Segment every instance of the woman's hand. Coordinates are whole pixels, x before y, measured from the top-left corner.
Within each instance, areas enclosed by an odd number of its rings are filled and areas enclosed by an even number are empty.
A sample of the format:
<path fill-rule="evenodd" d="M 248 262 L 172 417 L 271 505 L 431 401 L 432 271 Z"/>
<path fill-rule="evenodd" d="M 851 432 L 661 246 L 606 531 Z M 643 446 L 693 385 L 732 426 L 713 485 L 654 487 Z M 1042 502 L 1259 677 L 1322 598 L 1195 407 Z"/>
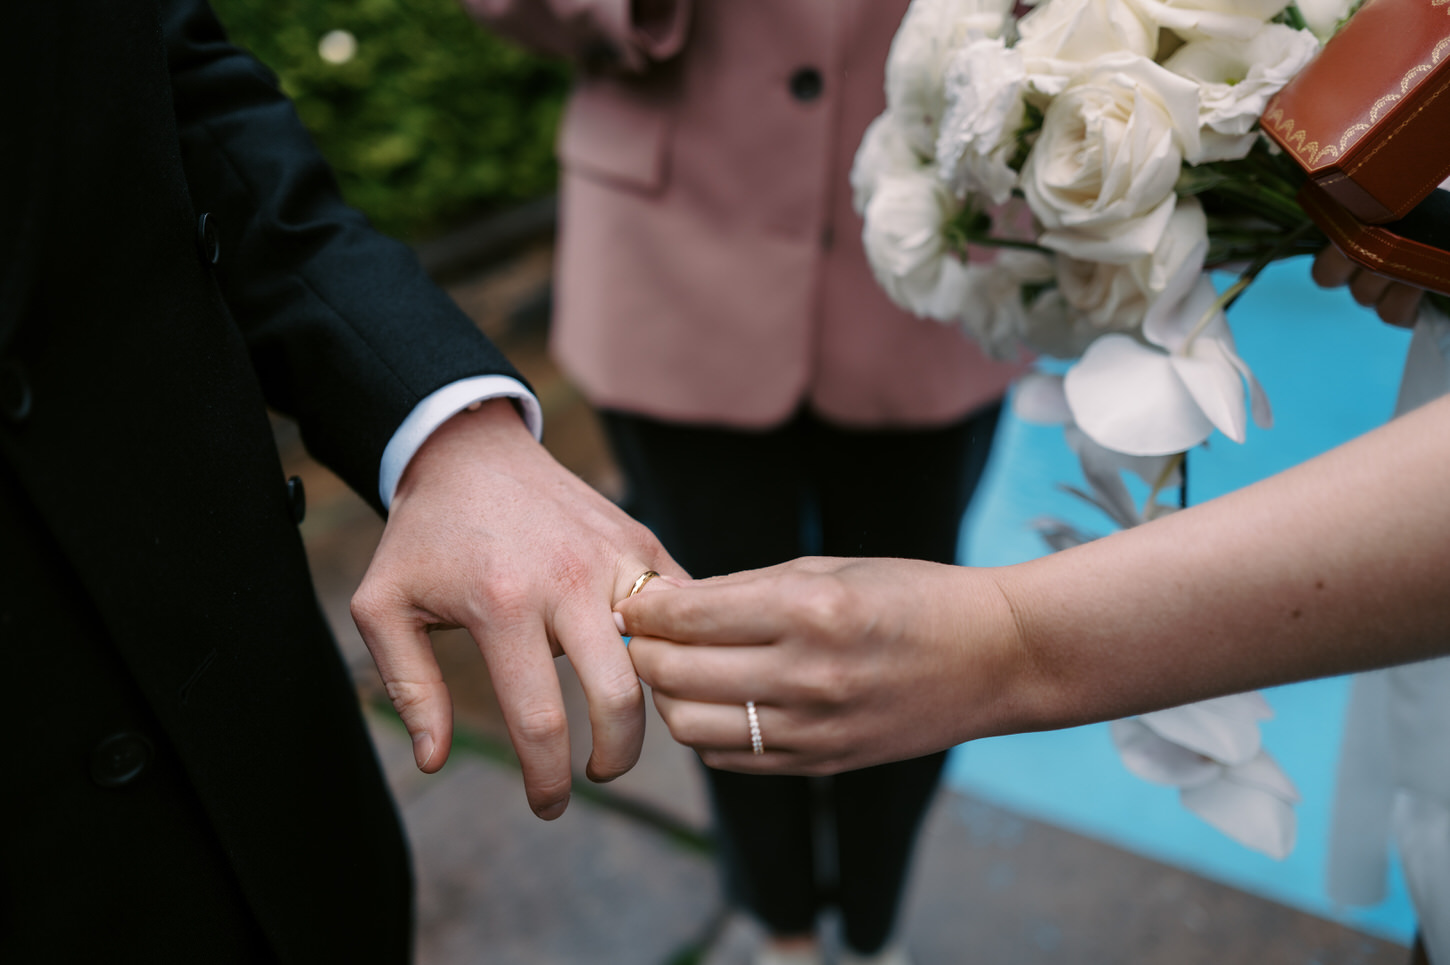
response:
<path fill-rule="evenodd" d="M 1009 695 L 1023 692 L 1016 684 L 1031 678 L 1012 613 L 988 570 L 973 570 L 908 560 L 816 558 L 694 583 L 660 579 L 616 608 L 633 639 L 629 649 L 638 673 L 654 690 L 655 703 L 675 739 L 696 749 L 707 766 L 745 772 L 826 774 L 917 756 L 1004 729 L 1018 719 Z M 755 701 L 765 753 L 752 753 L 746 701 Z"/>
<path fill-rule="evenodd" d="M 1318 285 L 1329 288 L 1347 285 L 1356 302 L 1366 307 L 1373 307 L 1385 323 L 1401 327 L 1412 327 L 1416 320 L 1423 290 L 1369 271 L 1352 261 L 1332 244 L 1323 249 L 1316 258 L 1312 270 L 1312 277 Z"/>

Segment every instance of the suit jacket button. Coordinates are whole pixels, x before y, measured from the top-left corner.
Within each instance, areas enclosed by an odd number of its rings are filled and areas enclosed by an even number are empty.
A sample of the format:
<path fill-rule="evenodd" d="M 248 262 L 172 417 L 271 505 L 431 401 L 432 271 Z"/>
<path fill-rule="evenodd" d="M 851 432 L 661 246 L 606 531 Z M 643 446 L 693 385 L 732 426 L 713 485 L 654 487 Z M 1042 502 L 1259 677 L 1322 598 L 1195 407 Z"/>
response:
<path fill-rule="evenodd" d="M 30 415 L 33 401 L 31 386 L 24 370 L 18 361 L 8 360 L 0 362 L 0 411 L 6 420 L 13 424 L 20 424 Z"/>
<path fill-rule="evenodd" d="M 803 102 L 813 101 L 820 96 L 823 91 L 824 85 L 822 75 L 817 69 L 810 67 L 804 67 L 794 71 L 789 80 L 789 88 L 792 95 L 796 100 Z"/>
<path fill-rule="evenodd" d="M 300 525 L 305 517 L 306 507 L 305 491 L 302 478 L 294 475 L 288 479 L 286 485 L 288 501 L 291 509 L 294 522 Z"/>
<path fill-rule="evenodd" d="M 133 782 L 144 770 L 153 754 L 150 742 L 139 734 L 128 732 L 120 732 L 104 739 L 93 750 L 90 763 L 90 776 L 97 785 L 106 788 L 118 788 Z"/>
<path fill-rule="evenodd" d="M 203 262 L 212 265 L 218 264 L 220 259 L 220 245 L 217 227 L 217 220 L 210 212 L 203 212 L 199 217 L 197 223 L 197 242 L 199 254 Z"/>

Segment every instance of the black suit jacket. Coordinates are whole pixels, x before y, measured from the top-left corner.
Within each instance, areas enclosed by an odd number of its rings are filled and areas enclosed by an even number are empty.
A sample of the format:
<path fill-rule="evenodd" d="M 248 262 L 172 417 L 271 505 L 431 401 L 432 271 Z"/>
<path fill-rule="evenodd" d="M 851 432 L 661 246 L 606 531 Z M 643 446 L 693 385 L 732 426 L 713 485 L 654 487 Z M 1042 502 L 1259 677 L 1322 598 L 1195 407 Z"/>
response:
<path fill-rule="evenodd" d="M 0 648 L 10 697 L 0 715 L 15 755 L 0 800 L 0 961 L 400 961 L 408 955 L 410 886 L 399 826 L 360 720 L 353 692 L 315 601 L 264 408 L 269 404 L 297 420 L 309 449 L 376 505 L 379 456 L 399 422 L 426 394 L 462 376 L 515 372 L 446 297 L 430 285 L 407 249 L 378 235 L 340 201 L 333 180 L 270 73 L 228 43 L 203 0 L 20 0 L 0 4 L 0 88 L 5 99 L 0 196 L 0 553 Z"/>

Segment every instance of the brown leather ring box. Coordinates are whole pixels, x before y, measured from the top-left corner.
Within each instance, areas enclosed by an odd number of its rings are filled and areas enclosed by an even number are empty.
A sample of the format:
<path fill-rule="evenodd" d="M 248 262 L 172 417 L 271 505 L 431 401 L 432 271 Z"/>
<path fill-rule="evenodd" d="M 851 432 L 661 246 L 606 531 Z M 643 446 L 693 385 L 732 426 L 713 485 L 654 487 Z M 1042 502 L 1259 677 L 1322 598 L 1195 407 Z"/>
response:
<path fill-rule="evenodd" d="M 1309 179 L 1298 197 L 1306 212 L 1348 256 L 1371 271 L 1450 295 L 1450 197 L 1435 189 L 1450 176 L 1450 0 L 1368 0 L 1320 53 L 1270 101 L 1260 121 L 1264 132 L 1298 163 Z"/>

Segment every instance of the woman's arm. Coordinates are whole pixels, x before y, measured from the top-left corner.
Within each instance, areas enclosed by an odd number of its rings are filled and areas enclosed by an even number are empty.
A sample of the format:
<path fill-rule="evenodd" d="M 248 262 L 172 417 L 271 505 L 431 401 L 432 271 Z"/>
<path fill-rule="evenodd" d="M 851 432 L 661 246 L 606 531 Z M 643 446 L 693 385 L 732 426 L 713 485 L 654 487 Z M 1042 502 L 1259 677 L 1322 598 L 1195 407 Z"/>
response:
<path fill-rule="evenodd" d="M 631 654 L 676 739 L 699 748 L 707 765 L 737 770 L 825 773 L 902 758 L 992 734 L 1054 728 L 1119 717 L 1273 684 L 1450 654 L 1450 497 L 1450 403 L 1447 397 L 1307 463 L 1220 499 L 1040 560 L 1001 569 L 955 568 L 902 560 L 803 560 L 766 570 L 671 588 L 661 579 L 617 608 L 634 639 Z M 767 752 L 752 756 L 742 704 L 756 700 Z"/>

